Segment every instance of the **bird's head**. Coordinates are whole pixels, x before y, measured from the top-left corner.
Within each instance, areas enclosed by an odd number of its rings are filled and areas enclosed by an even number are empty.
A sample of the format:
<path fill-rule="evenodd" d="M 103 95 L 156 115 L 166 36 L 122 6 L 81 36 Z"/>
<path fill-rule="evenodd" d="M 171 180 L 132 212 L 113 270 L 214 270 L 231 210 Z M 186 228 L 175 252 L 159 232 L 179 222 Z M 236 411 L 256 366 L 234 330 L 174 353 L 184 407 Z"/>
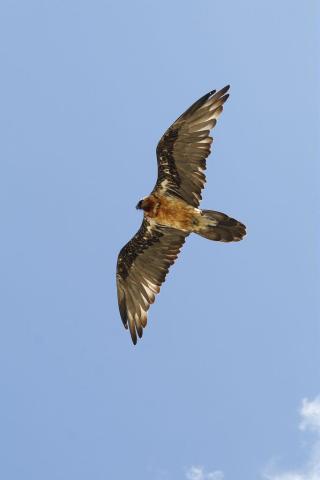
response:
<path fill-rule="evenodd" d="M 143 198 L 137 203 L 136 208 L 137 209 L 141 209 L 145 211 L 146 212 L 150 212 L 155 206 L 155 200 L 150 196 L 148 196 Z"/>
<path fill-rule="evenodd" d="M 143 199 L 139 200 L 139 201 L 136 206 L 136 209 L 143 209 L 143 203 L 144 199 Z"/>

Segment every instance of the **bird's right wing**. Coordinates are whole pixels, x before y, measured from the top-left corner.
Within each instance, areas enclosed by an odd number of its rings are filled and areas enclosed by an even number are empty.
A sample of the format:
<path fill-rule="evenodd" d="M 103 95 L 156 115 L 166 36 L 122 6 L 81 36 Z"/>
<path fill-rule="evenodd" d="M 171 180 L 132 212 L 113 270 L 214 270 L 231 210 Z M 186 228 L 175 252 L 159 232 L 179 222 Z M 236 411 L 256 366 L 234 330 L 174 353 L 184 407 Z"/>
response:
<path fill-rule="evenodd" d="M 175 261 L 188 233 L 169 227 L 159 225 L 147 217 L 144 217 L 141 227 L 137 233 L 120 251 L 117 264 L 117 289 L 120 314 L 125 328 L 129 328 L 133 344 L 137 343 L 137 333 L 140 338 L 143 333 L 143 329 L 147 323 L 147 311 L 155 299 L 155 295 L 160 292 L 160 286 L 164 281 L 170 267 Z"/>

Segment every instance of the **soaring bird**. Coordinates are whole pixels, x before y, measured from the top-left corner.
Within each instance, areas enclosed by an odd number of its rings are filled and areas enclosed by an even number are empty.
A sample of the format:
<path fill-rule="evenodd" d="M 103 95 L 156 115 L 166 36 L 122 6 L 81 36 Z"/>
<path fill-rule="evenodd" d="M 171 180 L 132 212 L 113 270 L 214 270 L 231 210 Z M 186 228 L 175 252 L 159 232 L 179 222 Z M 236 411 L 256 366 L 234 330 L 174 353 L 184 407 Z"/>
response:
<path fill-rule="evenodd" d="M 239 241 L 246 235 L 245 225 L 223 213 L 200 209 L 201 191 L 205 184 L 206 159 L 210 153 L 210 149 L 213 139 L 209 135 L 223 110 L 223 105 L 228 98 L 229 85 L 218 91 L 211 91 L 199 99 L 176 120 L 163 135 L 157 146 L 158 179 L 151 193 L 139 201 L 136 208 L 143 210 L 143 220 L 140 228 L 133 238 L 120 250 L 117 263 L 117 289 L 120 314 L 125 328 L 129 328 L 133 344 L 137 343 L 137 335 L 141 338 L 147 323 L 147 312 L 166 277 L 170 266 L 174 263 L 187 236 L 192 232 L 208 239 L 224 242 Z"/>

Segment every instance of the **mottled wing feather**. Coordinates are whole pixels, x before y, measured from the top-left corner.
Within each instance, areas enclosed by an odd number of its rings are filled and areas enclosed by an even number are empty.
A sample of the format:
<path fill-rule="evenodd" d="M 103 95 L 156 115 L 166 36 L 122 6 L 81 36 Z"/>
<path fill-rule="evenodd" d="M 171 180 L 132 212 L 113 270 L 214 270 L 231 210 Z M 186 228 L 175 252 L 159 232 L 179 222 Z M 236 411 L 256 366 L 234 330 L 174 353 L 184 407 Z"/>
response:
<path fill-rule="evenodd" d="M 204 172 L 206 168 L 206 159 L 210 153 L 212 139 L 209 135 L 223 109 L 223 104 L 227 101 L 229 85 L 218 92 L 212 91 L 202 97 L 177 119 L 162 137 L 157 147 L 158 177 L 154 192 L 171 194 L 183 199 L 195 207 L 199 205 L 201 198 L 201 192 L 206 180 Z"/>
<path fill-rule="evenodd" d="M 155 295 L 160 292 L 160 286 L 164 281 L 170 267 L 174 262 L 188 234 L 173 228 L 158 225 L 145 217 L 137 234 L 120 250 L 117 265 L 117 286 L 119 309 L 124 326 L 130 330 L 133 343 L 137 343 L 137 334 L 140 338 L 147 323 L 147 311 L 155 299 Z"/>

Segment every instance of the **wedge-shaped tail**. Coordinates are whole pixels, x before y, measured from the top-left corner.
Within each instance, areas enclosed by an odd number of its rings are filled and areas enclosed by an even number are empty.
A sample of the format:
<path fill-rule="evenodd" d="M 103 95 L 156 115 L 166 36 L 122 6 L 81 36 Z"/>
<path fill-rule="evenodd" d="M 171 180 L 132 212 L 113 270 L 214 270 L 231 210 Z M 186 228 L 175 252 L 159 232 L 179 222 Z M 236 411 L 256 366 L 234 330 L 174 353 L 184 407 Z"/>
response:
<path fill-rule="evenodd" d="M 246 229 L 245 225 L 235 219 L 230 217 L 223 213 L 209 210 L 202 210 L 202 217 L 200 223 L 195 230 L 196 233 L 205 238 L 212 240 L 226 242 L 238 241 L 242 239 L 246 233 Z"/>

